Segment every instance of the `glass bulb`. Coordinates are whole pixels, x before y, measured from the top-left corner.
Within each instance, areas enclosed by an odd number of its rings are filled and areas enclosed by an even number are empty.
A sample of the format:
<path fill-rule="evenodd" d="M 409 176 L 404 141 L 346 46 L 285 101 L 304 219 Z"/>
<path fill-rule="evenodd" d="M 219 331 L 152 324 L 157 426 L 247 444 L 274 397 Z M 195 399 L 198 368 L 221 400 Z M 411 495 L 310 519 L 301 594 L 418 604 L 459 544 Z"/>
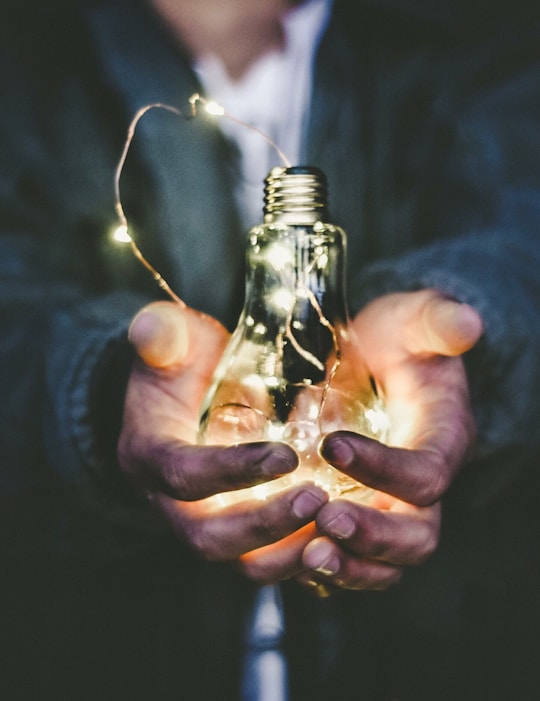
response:
<path fill-rule="evenodd" d="M 354 353 L 355 340 L 348 322 L 344 283 L 346 237 L 343 230 L 327 221 L 326 181 L 323 173 L 314 167 L 273 168 L 266 180 L 264 223 L 249 231 L 246 252 L 246 296 L 240 319 L 217 369 L 201 411 L 199 441 L 208 444 L 231 444 L 240 442 L 265 440 L 286 442 L 296 450 L 300 460 L 299 467 L 291 474 L 257 487 L 220 495 L 220 503 L 226 503 L 247 497 L 260 498 L 303 480 L 314 481 L 333 497 L 346 493 L 362 501 L 370 498 L 371 490 L 332 468 L 319 454 L 318 447 L 323 435 L 333 430 L 348 429 L 383 441 L 386 433 L 386 417 L 382 404 L 373 389 L 368 370 Z"/>

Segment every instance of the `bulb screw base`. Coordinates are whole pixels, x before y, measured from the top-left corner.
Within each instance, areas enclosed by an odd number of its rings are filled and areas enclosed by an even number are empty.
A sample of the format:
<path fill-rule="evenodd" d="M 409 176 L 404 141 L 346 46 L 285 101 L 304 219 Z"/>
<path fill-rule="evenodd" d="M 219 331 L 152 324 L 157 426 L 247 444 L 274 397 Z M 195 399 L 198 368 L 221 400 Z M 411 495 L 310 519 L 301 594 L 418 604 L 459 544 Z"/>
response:
<path fill-rule="evenodd" d="M 308 166 L 294 166 L 290 167 L 277 167 L 271 170 L 265 181 L 264 202 L 264 223 L 282 222 L 287 224 L 310 225 L 318 221 L 328 222 L 328 191 L 326 177 L 322 171 L 317 168 Z"/>

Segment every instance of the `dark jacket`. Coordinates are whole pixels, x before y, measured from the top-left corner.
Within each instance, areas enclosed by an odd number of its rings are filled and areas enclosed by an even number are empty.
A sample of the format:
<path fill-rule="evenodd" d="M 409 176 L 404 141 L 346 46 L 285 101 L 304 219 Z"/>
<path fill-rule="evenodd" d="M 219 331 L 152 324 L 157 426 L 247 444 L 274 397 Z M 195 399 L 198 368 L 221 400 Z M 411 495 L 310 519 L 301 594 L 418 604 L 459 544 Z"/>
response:
<path fill-rule="evenodd" d="M 293 586 L 285 586 L 294 701 L 298 699 L 528 699 L 529 684 L 537 677 L 538 528 L 536 510 L 540 375 L 540 52 L 538 25 L 523 3 L 510 18 L 490 16 L 479 22 L 458 4 L 338 2 L 333 21 L 321 43 L 303 161 L 323 168 L 329 179 L 332 220 L 346 229 L 349 239 L 349 294 L 352 310 L 384 292 L 434 286 L 476 307 L 485 321 L 485 336 L 466 359 L 479 435 L 477 453 L 446 496 L 441 546 L 429 562 L 408 572 L 402 585 L 387 594 L 347 593 L 325 602 L 313 601 Z M 117 471 L 114 451 L 130 357 L 124 334 L 132 314 L 161 293 L 128 251 L 110 242 L 115 221 L 113 177 L 129 122 L 139 107 L 156 101 L 187 109 L 189 95 L 200 89 L 186 59 L 141 0 L 64 1 L 49 9 L 9 7 L 1 29 L 0 192 L 0 388 L 0 546 L 5 563 L 5 670 L 0 677 L 7 698 L 108 699 L 234 699 L 240 660 L 240 637 L 251 586 L 224 567 L 199 563 L 166 535 Z M 167 112 L 153 111 L 140 122 L 122 179 L 122 200 L 139 247 L 185 301 L 234 327 L 243 295 L 243 236 L 234 206 L 235 153 L 211 120 L 183 121 Z"/>

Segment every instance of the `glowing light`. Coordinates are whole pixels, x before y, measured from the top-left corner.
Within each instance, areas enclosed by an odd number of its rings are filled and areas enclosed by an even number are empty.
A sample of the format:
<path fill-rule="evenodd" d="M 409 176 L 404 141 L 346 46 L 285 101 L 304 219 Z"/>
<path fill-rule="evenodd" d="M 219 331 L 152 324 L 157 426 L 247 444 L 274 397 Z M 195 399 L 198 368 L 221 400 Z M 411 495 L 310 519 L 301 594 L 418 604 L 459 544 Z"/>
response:
<path fill-rule="evenodd" d="M 385 434 L 388 430 L 390 426 L 388 415 L 381 407 L 376 409 L 368 409 L 365 413 L 365 417 L 369 424 L 374 434 L 377 435 Z"/>
<path fill-rule="evenodd" d="M 289 312 L 293 308 L 295 300 L 295 295 L 288 290 L 284 288 L 280 288 L 273 293 L 270 298 L 270 303 L 274 308 Z"/>
<path fill-rule="evenodd" d="M 289 265 L 293 265 L 294 261 L 290 249 L 280 244 L 272 244 L 265 253 L 265 259 L 275 270 L 280 271 Z"/>
<path fill-rule="evenodd" d="M 317 267 L 320 269 L 325 269 L 328 265 L 328 255 L 324 252 L 319 255 L 317 259 Z"/>
<path fill-rule="evenodd" d="M 125 224 L 120 224 L 114 231 L 112 235 L 114 240 L 120 243 L 129 243 L 132 241 L 131 237 L 128 232 L 128 228 Z"/>
<path fill-rule="evenodd" d="M 144 115 L 154 109 L 162 109 L 171 113 L 182 119 L 187 120 L 195 118 L 198 113 L 198 105 L 202 107 L 206 113 L 219 117 L 224 117 L 257 134 L 273 148 L 286 167 L 290 167 L 291 163 L 281 149 L 266 134 L 256 127 L 236 118 L 230 114 L 220 105 L 214 101 L 207 101 L 197 93 L 193 93 L 188 100 L 190 108 L 188 113 L 170 105 L 158 102 L 148 104 L 142 107 L 136 112 L 129 125 L 122 151 L 115 170 L 114 186 L 115 196 L 115 207 L 120 225 L 113 234 L 114 240 L 123 243 L 129 243 L 135 256 L 150 273 L 161 288 L 176 302 L 182 306 L 186 306 L 163 277 L 144 256 L 133 239 L 128 232 L 126 215 L 121 201 L 120 182 L 125 162 L 138 124 Z"/>
<path fill-rule="evenodd" d="M 264 501 L 269 494 L 270 496 L 271 490 L 265 483 L 260 485 L 256 485 L 250 490 L 245 490 L 249 492 L 249 496 L 259 501 Z"/>
<path fill-rule="evenodd" d="M 278 441 L 282 440 L 283 435 L 284 431 L 284 426 L 279 424 L 270 424 L 268 428 L 268 439 L 271 441 Z"/>
<path fill-rule="evenodd" d="M 265 385 L 265 380 L 255 373 L 251 373 L 246 375 L 245 375 L 243 383 L 248 390 L 255 391 L 262 389 Z"/>
<path fill-rule="evenodd" d="M 320 405 L 316 403 L 314 403 L 309 407 L 307 416 L 308 420 L 309 420 L 314 422 L 318 420 L 320 411 Z"/>
<path fill-rule="evenodd" d="M 209 101 L 204 104 L 204 108 L 207 113 L 216 116 L 225 116 L 225 110 L 222 106 L 217 103 L 213 101 Z"/>

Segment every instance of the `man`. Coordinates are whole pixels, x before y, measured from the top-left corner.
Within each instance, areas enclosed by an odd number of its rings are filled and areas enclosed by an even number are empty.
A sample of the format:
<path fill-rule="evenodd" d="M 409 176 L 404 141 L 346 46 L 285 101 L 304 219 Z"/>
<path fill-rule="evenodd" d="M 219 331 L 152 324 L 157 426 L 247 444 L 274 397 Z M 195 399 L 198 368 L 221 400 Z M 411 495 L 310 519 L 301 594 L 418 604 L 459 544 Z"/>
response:
<path fill-rule="evenodd" d="M 153 114 L 141 126 L 122 181 L 122 194 L 135 240 L 191 308 L 144 306 L 158 295 L 126 251 L 113 249 L 106 235 L 115 218 L 111 181 L 127 124 L 138 107 L 156 101 L 183 106 L 207 78 L 205 58 L 216 55 L 232 83 L 240 83 L 261 59 L 285 52 L 288 8 L 281 3 L 252 4 L 174 2 L 130 3 L 119 1 L 69 5 L 13 19 L 5 30 L 5 113 L 2 120 L 3 174 L 4 386 L 2 508 L 6 557 L 10 557 L 7 692 L 31 699 L 47 688 L 56 698 L 238 698 L 244 620 L 255 584 L 285 580 L 291 698 L 526 698 L 533 674 L 535 603 L 527 582 L 537 576 L 531 506 L 537 445 L 538 331 L 538 185 L 534 29 L 489 22 L 473 41 L 467 13 L 449 22 L 413 7 L 354 7 L 342 2 L 313 35 L 315 55 L 307 125 L 302 122 L 297 157 L 321 167 L 330 180 L 332 218 L 349 233 L 350 293 L 364 356 L 393 406 L 406 404 L 408 429 L 395 449 L 341 433 L 326 438 L 322 451 L 327 461 L 388 495 L 375 510 L 335 500 L 310 485 L 299 486 L 260 505 L 209 512 L 204 497 L 294 470 L 297 458 L 287 447 L 264 444 L 227 448 L 194 446 L 194 421 L 227 334 L 205 312 L 231 328 L 241 304 L 241 224 L 231 183 L 240 179 L 236 147 L 214 124 Z M 298 585 L 336 595 L 323 600 L 309 597 Z M 126 341 L 127 328 L 138 357 L 133 362 Z"/>

